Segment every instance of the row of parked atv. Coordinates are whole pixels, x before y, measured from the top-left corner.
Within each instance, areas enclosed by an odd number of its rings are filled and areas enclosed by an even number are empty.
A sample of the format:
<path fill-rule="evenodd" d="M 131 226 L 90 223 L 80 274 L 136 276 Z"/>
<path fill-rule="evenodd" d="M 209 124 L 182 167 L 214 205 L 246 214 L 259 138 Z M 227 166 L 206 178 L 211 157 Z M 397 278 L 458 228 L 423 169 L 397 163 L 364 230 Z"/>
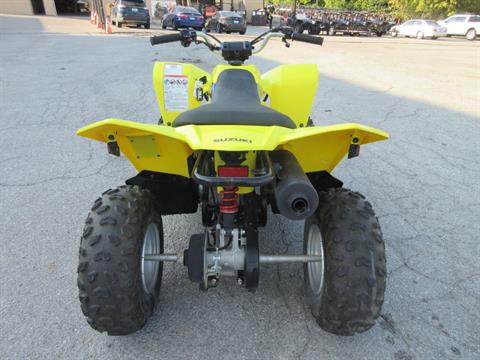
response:
<path fill-rule="evenodd" d="M 355 36 L 356 35 L 376 36 L 380 37 L 388 32 L 396 23 L 394 19 L 385 15 L 369 12 L 347 11 L 317 10 L 315 11 L 299 13 L 293 18 L 289 18 L 290 25 L 294 27 L 296 32 L 301 33 L 307 32 L 312 35 L 325 34 L 332 36 L 339 34 Z"/>

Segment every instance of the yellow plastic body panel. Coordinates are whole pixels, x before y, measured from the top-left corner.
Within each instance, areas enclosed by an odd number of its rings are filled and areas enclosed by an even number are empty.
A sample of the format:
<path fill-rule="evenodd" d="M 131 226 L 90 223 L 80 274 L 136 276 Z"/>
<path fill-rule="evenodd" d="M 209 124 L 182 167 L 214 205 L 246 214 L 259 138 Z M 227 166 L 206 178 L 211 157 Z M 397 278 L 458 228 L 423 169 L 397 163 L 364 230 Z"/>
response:
<path fill-rule="evenodd" d="M 78 130 L 77 134 L 91 139 L 103 142 L 116 141 L 121 151 L 129 160 L 138 171 L 147 170 L 190 177 L 187 162 L 187 158 L 191 155 L 192 150 L 188 145 L 183 134 L 178 133 L 175 129 L 168 126 L 154 125 L 115 119 L 107 119 L 84 127 Z M 144 143 L 149 141 L 152 143 L 147 146 Z"/>
<path fill-rule="evenodd" d="M 253 65 L 236 66 L 221 64 L 215 67 L 211 75 L 194 65 L 172 62 L 155 62 L 153 73 L 154 85 L 161 114 L 165 125 L 169 126 L 182 111 L 191 110 L 203 104 L 196 99 L 195 93 L 196 81 L 204 76 L 208 81 L 201 87 L 204 93 L 211 94 L 212 84 L 216 83 L 221 72 L 229 69 L 250 71 L 258 85 L 259 94 L 263 100 L 268 95 L 269 106 L 278 111 L 290 117 L 298 127 L 305 127 L 309 118 L 318 83 L 318 73 L 317 66 L 312 64 L 289 64 L 279 66 L 261 76 L 257 68 Z M 180 110 L 170 111 L 165 100 L 168 95 L 166 91 L 166 82 L 188 80 L 188 105 Z"/>
<path fill-rule="evenodd" d="M 261 76 L 261 86 L 264 92 L 269 95 L 270 107 L 290 117 L 296 123 L 297 127 L 305 127 L 309 118 L 315 95 L 318 84 L 318 70 L 316 65 L 310 64 L 288 64 L 279 66 Z"/>
<path fill-rule="evenodd" d="M 108 119 L 87 126 L 78 130 L 78 135 L 104 142 L 117 141 L 121 151 L 132 163 L 138 171 L 147 170 L 184 176 L 189 178 L 187 159 L 194 151 L 201 150 L 232 151 L 272 151 L 278 149 L 285 149 L 291 151 L 297 159 L 305 172 L 324 171 L 331 172 L 343 157 L 347 154 L 349 146 L 355 139 L 359 145 L 387 139 L 389 135 L 382 131 L 355 123 L 292 129 L 274 126 L 206 125 L 201 126 L 191 125 L 174 128 L 167 126 L 153 125 L 115 119 Z"/>
<path fill-rule="evenodd" d="M 201 105 L 202 103 L 198 101 L 195 95 L 195 84 L 197 80 L 204 76 L 208 79 L 210 78 L 210 74 L 199 68 L 191 64 L 171 62 L 156 62 L 153 71 L 153 81 L 161 114 L 165 125 L 169 126 L 179 114 L 183 111 L 195 108 Z M 181 111 L 171 111 L 166 107 L 165 96 L 169 96 L 165 92 L 165 81 L 169 81 L 169 79 L 172 81 L 188 81 L 188 94 L 184 94 L 188 97 L 188 106 Z"/>

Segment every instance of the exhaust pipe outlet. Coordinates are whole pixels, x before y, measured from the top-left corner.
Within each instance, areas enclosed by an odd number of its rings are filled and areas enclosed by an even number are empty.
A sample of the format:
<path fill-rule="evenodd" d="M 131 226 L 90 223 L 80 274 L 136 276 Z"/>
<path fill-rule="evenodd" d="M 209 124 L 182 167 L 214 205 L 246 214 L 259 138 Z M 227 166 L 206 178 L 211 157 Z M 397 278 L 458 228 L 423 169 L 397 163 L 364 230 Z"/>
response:
<path fill-rule="evenodd" d="M 315 212 L 318 206 L 318 196 L 317 192 L 311 183 L 293 154 L 285 150 L 278 150 L 270 153 L 270 157 L 277 176 L 277 181 L 274 192 L 276 202 L 279 212 L 286 217 L 293 220 L 301 220 L 307 218 Z"/>

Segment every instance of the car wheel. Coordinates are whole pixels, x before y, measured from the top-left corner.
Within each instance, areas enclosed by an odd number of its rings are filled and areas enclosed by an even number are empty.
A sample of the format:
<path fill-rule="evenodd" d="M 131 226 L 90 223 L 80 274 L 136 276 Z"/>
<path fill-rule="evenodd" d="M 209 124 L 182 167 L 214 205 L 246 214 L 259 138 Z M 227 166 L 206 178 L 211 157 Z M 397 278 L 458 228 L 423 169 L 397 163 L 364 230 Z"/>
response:
<path fill-rule="evenodd" d="M 245 35 L 246 31 L 240 31 L 239 34 L 241 35 Z"/>
<path fill-rule="evenodd" d="M 466 36 L 465 34 L 466 39 L 471 41 L 475 40 L 477 33 L 476 35 L 476 30 L 474 29 L 469 29 L 466 34 Z"/>
<path fill-rule="evenodd" d="M 167 27 L 166 25 L 162 20 L 162 22 L 161 26 L 164 31 Z"/>
<path fill-rule="evenodd" d="M 434 40 L 439 39 L 437 37 L 433 36 L 432 35 L 431 39 Z"/>
<path fill-rule="evenodd" d="M 144 28 L 146 29 L 150 29 L 150 23 L 146 23 L 148 24 L 144 24 Z"/>
<path fill-rule="evenodd" d="M 394 31 L 392 31 L 391 34 L 392 37 L 397 37 L 398 36 L 398 32 Z"/>
<path fill-rule="evenodd" d="M 424 39 L 424 33 L 420 31 L 418 33 L 417 31 L 416 38 L 419 39 Z"/>

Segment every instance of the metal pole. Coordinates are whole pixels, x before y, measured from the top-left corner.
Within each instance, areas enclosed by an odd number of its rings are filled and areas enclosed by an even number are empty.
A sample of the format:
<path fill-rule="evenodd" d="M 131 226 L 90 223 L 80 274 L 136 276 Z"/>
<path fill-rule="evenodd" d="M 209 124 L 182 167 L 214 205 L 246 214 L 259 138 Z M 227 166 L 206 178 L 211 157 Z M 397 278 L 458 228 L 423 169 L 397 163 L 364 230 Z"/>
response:
<path fill-rule="evenodd" d="M 262 253 L 259 257 L 259 261 L 261 264 L 270 263 L 278 263 L 287 262 L 291 263 L 296 262 L 304 263 L 311 262 L 319 262 L 323 261 L 322 256 L 308 255 L 262 255 Z"/>
<path fill-rule="evenodd" d="M 183 263 L 183 253 L 178 253 L 180 254 L 155 254 L 145 255 L 144 258 L 145 261 L 149 261 L 168 262 L 176 262 Z"/>

